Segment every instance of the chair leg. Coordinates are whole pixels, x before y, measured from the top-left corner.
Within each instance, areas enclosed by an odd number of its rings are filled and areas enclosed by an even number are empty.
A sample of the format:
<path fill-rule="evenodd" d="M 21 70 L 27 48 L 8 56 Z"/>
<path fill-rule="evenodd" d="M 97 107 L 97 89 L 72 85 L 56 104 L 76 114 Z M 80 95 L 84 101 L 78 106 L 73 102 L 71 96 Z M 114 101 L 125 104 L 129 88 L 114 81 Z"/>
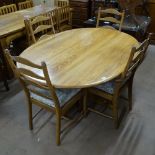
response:
<path fill-rule="evenodd" d="M 132 90 L 133 82 L 133 78 L 131 78 L 128 85 L 128 93 L 129 107 L 129 111 L 133 110 L 132 109 Z"/>
<path fill-rule="evenodd" d="M 56 125 L 56 144 L 59 146 L 61 143 L 60 137 L 61 131 L 61 118 L 60 114 L 56 114 L 57 119 L 56 117 L 57 120 Z"/>
<path fill-rule="evenodd" d="M 87 89 L 84 89 L 83 94 L 84 92 L 83 99 L 83 108 L 84 116 L 86 116 L 87 112 L 87 93 L 88 95 Z"/>
<path fill-rule="evenodd" d="M 114 100 L 112 104 L 112 110 L 113 114 L 114 124 L 115 129 L 118 129 L 118 113 L 117 102 Z"/>
<path fill-rule="evenodd" d="M 7 91 L 9 91 L 9 88 L 7 80 L 4 80 L 4 85 Z"/>
<path fill-rule="evenodd" d="M 29 129 L 32 130 L 33 130 L 33 124 L 32 111 L 32 104 L 29 100 L 28 106 L 29 118 Z"/>

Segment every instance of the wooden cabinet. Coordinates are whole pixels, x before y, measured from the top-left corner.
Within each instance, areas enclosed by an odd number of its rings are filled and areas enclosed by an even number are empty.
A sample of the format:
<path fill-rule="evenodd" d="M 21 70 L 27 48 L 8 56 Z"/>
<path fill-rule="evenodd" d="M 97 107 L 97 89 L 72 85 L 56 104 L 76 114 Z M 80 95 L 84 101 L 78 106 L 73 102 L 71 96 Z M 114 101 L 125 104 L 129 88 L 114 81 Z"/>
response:
<path fill-rule="evenodd" d="M 68 1 L 70 2 L 70 7 L 73 8 L 73 18 L 72 23 L 73 21 L 73 27 L 81 27 L 83 26 L 83 22 L 87 20 L 89 17 L 90 19 L 90 1 L 88 0 L 72 0 Z"/>

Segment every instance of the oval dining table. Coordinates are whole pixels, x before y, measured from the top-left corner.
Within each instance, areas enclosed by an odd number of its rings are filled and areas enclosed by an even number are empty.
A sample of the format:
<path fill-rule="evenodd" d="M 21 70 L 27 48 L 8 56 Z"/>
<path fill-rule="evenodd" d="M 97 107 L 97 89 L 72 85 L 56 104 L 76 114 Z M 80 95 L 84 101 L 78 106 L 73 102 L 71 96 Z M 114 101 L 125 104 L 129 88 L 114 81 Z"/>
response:
<path fill-rule="evenodd" d="M 120 75 L 123 71 L 127 63 L 132 47 L 138 45 L 138 41 L 133 37 L 125 33 L 115 30 L 104 28 L 83 28 L 79 29 L 75 29 L 62 32 L 55 35 L 42 40 L 31 46 L 24 51 L 20 56 L 29 60 L 37 64 L 41 64 L 42 60 L 46 63 L 51 81 L 53 85 L 57 88 L 84 88 L 94 86 L 111 80 L 115 78 Z M 34 71 L 41 75 L 42 73 L 38 71 Z"/>

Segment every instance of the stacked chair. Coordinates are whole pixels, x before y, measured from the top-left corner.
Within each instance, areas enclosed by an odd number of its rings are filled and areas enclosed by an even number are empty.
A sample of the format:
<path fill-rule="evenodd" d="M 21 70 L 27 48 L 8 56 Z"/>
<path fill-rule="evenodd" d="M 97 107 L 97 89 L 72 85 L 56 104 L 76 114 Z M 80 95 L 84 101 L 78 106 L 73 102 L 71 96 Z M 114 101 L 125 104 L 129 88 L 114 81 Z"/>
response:
<path fill-rule="evenodd" d="M 34 17 L 25 19 L 25 24 L 27 35 L 29 45 L 31 45 L 35 43 L 41 39 L 48 37 L 49 34 L 53 34 L 67 30 L 73 29 L 72 28 L 72 11 L 70 7 L 68 6 L 63 7 L 57 8 L 47 13 Z"/>
<path fill-rule="evenodd" d="M 69 4 L 67 0 L 66 1 L 64 0 L 59 0 L 56 2 L 56 6 L 61 7 L 68 6 Z"/>
<path fill-rule="evenodd" d="M 66 6 L 58 8 L 58 18 L 59 22 L 57 23 L 60 25 L 58 25 L 60 33 L 61 32 L 67 30 L 73 29 L 72 28 L 72 10 L 69 6 Z"/>
<path fill-rule="evenodd" d="M 20 11 L 21 10 L 33 7 L 33 2 L 30 0 L 29 0 L 22 2 L 18 3 L 18 7 Z"/>
<path fill-rule="evenodd" d="M 15 4 L 12 4 L 8 5 L 0 7 L 0 15 L 3 15 L 17 11 L 17 8 Z"/>

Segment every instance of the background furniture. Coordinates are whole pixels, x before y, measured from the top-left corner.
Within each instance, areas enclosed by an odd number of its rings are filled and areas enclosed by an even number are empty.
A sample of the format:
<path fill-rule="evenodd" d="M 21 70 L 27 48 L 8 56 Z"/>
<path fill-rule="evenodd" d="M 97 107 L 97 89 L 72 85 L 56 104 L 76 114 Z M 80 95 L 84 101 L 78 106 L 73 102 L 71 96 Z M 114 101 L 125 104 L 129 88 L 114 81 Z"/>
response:
<path fill-rule="evenodd" d="M 33 44 L 40 40 L 41 38 L 46 37 L 49 35 L 55 34 L 55 31 L 52 19 L 52 16 L 50 12 L 37 16 L 27 19 L 24 20 L 25 24 L 27 37 L 28 39 L 29 45 Z"/>
<path fill-rule="evenodd" d="M 19 2 L 18 5 L 18 9 L 21 10 L 33 7 L 33 2 L 31 0 L 27 0 L 23 2 Z"/>
<path fill-rule="evenodd" d="M 61 7 L 57 9 L 58 16 L 57 14 L 58 21 L 59 26 L 58 24 L 58 26 L 59 32 L 72 29 L 72 9 L 68 6 L 63 6 L 65 7 Z"/>
<path fill-rule="evenodd" d="M 4 60 L 2 61 L 6 61 L 2 58 L 4 58 L 4 49 L 8 48 L 10 43 L 8 42 L 8 38 L 10 38 L 10 36 L 23 33 L 24 36 L 25 29 L 24 18 L 29 17 L 33 17 L 43 13 L 48 12 L 52 10 L 53 10 L 53 8 L 47 7 L 43 6 L 45 7 L 40 6 L 36 6 L 34 7 L 29 9 L 29 11 L 25 10 L 27 9 L 21 11 L 15 12 L 8 14 L 0 16 L 0 38 L 1 52 L 0 50 L 2 57 L 0 57 Z M 8 67 L 9 71 L 8 73 L 7 71 L 7 75 L 11 77 L 12 76 L 11 71 Z"/>
<path fill-rule="evenodd" d="M 56 2 L 56 6 L 61 7 L 68 6 L 69 4 L 69 2 L 65 0 L 59 0 Z"/>
<path fill-rule="evenodd" d="M 69 0 L 70 7 L 73 9 L 73 17 L 72 21 L 73 27 L 83 27 L 83 22 L 89 18 L 90 18 L 90 11 L 91 13 L 90 6 L 90 0 Z"/>
<path fill-rule="evenodd" d="M 17 11 L 17 8 L 15 4 L 12 4 L 8 5 L 0 7 L 0 15 L 3 15 Z"/>
<path fill-rule="evenodd" d="M 13 4 L 13 3 L 17 5 L 19 2 L 22 2 L 26 0 L 0 0 L 0 6 L 9 5 L 9 4 Z"/>
<path fill-rule="evenodd" d="M 129 57 L 132 46 L 138 44 L 137 40 L 129 35 L 116 30 L 97 28 L 89 29 L 75 29 L 63 32 L 64 33 L 55 34 L 54 38 L 52 37 L 41 41 L 33 45 L 29 48 L 22 52 L 20 56 L 34 62 L 34 63 L 38 64 L 42 61 L 46 62 L 50 78 L 53 84 L 57 88 L 82 88 L 96 85 L 110 80 L 116 77 L 121 73 L 122 73 Z M 106 43 L 110 42 L 110 46 Z"/>

